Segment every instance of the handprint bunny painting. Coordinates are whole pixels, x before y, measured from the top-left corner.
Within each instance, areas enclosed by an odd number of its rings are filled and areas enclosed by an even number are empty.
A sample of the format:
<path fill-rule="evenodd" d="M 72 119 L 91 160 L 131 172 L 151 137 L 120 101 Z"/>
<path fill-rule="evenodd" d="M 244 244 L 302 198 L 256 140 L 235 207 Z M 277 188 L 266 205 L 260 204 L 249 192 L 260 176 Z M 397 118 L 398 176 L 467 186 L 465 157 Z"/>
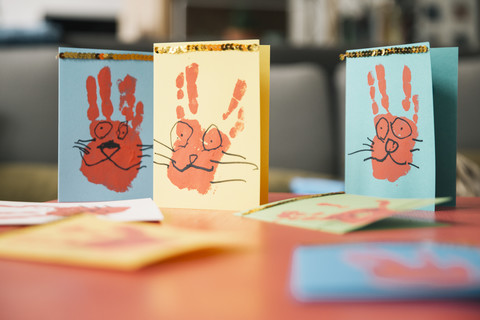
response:
<path fill-rule="evenodd" d="M 84 140 L 80 139 L 76 141 L 74 147 L 81 151 L 82 162 L 80 170 L 90 182 L 103 185 L 110 190 L 118 192 L 124 192 L 130 189 L 133 181 L 138 174 L 139 170 L 146 167 L 142 164 L 142 158 L 149 155 L 142 152 L 151 148 L 151 146 L 143 144 L 139 135 L 140 127 L 143 120 L 143 111 L 144 107 L 142 102 L 135 103 L 136 79 L 129 75 L 117 81 L 118 90 L 120 94 L 120 104 L 119 109 L 125 117 L 124 121 L 111 119 L 114 109 L 110 97 L 112 89 L 111 72 L 109 67 L 103 67 L 98 74 L 98 82 L 93 76 L 89 76 L 86 81 L 87 94 L 89 106 L 86 112 L 90 122 L 90 133 L 91 139 Z M 97 88 L 102 99 L 101 109 L 105 119 L 99 119 L 99 109 L 97 103 Z"/>
<path fill-rule="evenodd" d="M 248 44 L 229 47 L 225 43 L 223 51 L 221 44 L 210 43 L 202 45 L 197 45 L 198 49 L 190 52 L 185 45 L 162 45 L 155 55 L 155 122 L 154 145 L 154 198 L 159 206 L 229 209 L 241 208 L 246 205 L 256 205 L 260 200 L 260 192 L 262 160 L 261 156 L 260 59 L 257 45 L 248 50 Z"/>
<path fill-rule="evenodd" d="M 153 132 L 152 61 L 151 54 L 144 54 L 95 50 L 61 49 L 59 99 L 59 201 L 92 201 L 130 199 L 151 197 L 153 185 L 152 140 Z"/>
<path fill-rule="evenodd" d="M 416 142 L 423 142 L 418 138 L 417 126 L 419 106 L 419 98 L 416 94 L 412 96 L 411 79 L 411 69 L 406 65 L 404 66 L 402 80 L 405 97 L 402 101 L 402 106 L 405 111 L 410 111 L 412 103 L 414 105 L 412 120 L 406 117 L 399 117 L 391 114 L 389 110 L 390 101 L 386 91 L 387 85 L 385 78 L 385 67 L 381 64 L 375 65 L 375 73 L 369 71 L 366 79 L 370 89 L 369 91 L 372 102 L 372 113 L 374 116 L 373 122 L 375 129 L 375 136 L 371 139 L 367 137 L 368 142 L 363 144 L 367 149 L 361 149 L 348 153 L 348 157 L 360 152 L 366 152 L 370 155 L 365 157 L 364 161 L 372 161 L 373 177 L 377 179 L 386 179 L 392 182 L 409 173 L 411 167 L 420 168 L 413 163 L 413 153 L 421 150 L 415 147 Z M 378 84 L 378 88 L 381 95 L 381 106 L 384 111 L 380 111 L 376 99 L 376 83 Z"/>
<path fill-rule="evenodd" d="M 400 198 L 435 198 L 435 170 L 436 165 L 435 150 L 435 136 L 433 90 L 433 80 L 430 53 L 425 45 L 426 53 L 400 48 L 390 50 L 390 54 L 353 57 L 347 58 L 346 103 L 346 121 L 345 166 L 346 192 L 356 194 Z M 362 50 L 368 53 L 375 50 Z"/>

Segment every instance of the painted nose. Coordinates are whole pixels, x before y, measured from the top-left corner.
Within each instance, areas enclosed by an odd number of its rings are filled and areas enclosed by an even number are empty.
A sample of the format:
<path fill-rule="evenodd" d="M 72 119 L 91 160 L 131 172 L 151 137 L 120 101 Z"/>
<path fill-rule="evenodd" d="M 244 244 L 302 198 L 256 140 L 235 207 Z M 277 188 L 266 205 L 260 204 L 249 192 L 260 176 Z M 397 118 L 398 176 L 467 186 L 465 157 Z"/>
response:
<path fill-rule="evenodd" d="M 385 149 L 387 153 L 391 153 L 395 152 L 398 148 L 398 143 L 395 141 L 391 139 L 388 139 L 385 145 Z"/>
<path fill-rule="evenodd" d="M 190 164 L 192 164 L 197 160 L 198 156 L 199 155 L 193 154 L 192 153 L 189 157 Z"/>
<path fill-rule="evenodd" d="M 110 157 L 120 149 L 120 145 L 116 143 L 112 140 L 105 142 L 98 146 L 102 153 L 109 157 Z"/>

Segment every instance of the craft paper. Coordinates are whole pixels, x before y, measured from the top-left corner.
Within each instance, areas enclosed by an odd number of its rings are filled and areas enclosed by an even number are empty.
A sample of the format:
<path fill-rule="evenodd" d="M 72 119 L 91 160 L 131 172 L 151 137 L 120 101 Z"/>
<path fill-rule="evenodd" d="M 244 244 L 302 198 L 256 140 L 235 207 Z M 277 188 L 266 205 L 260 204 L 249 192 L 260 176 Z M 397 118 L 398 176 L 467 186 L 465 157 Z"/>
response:
<path fill-rule="evenodd" d="M 158 221 L 163 220 L 163 215 L 152 199 L 136 199 L 132 200 L 124 200 L 105 202 L 56 203 L 13 202 L 7 201 L 0 201 L 0 225 L 21 225 L 40 224 L 57 220 L 67 217 L 82 213 L 89 213 L 106 219 L 120 221 Z"/>
<path fill-rule="evenodd" d="M 374 222 L 394 215 L 401 211 L 405 211 L 410 210 L 439 202 L 445 201 L 448 199 L 404 199 L 380 198 L 340 193 L 341 194 L 334 194 L 306 196 L 275 202 L 237 214 L 249 218 L 292 226 L 339 234 L 350 232 L 366 226 Z"/>
<path fill-rule="evenodd" d="M 458 53 L 457 48 L 430 49 L 428 43 L 420 43 L 413 46 L 425 46 L 429 51 L 421 53 L 395 54 L 347 58 L 346 93 L 346 160 L 345 189 L 346 193 L 395 198 L 430 198 L 447 196 L 455 200 L 456 122 L 456 108 Z M 395 48 L 411 48 L 412 44 Z"/>
<path fill-rule="evenodd" d="M 216 42 L 155 44 L 154 65 L 154 152 L 154 199 L 160 207 L 174 207 L 233 210 L 244 209 L 266 202 L 268 195 L 268 126 L 269 46 L 259 46 L 258 40 L 231 42 L 233 41 Z"/>
<path fill-rule="evenodd" d="M 480 293 L 480 249 L 476 247 L 431 243 L 368 243 L 307 246 L 298 247 L 294 252 L 292 261 L 291 288 L 294 297 L 302 301 L 368 300 L 461 298 L 468 297 L 478 297 Z"/>
<path fill-rule="evenodd" d="M 150 58 L 154 53 L 85 49 L 59 48 L 59 165 L 58 198 L 60 202 L 95 201 L 105 201 L 153 197 L 153 70 L 153 61 L 135 59 L 135 54 Z M 94 57 L 80 58 L 79 54 L 92 54 Z M 108 56 L 117 55 L 122 59 L 112 59 Z M 68 52 L 77 58 L 66 58 Z"/>
<path fill-rule="evenodd" d="M 117 222 L 102 220 L 90 215 L 81 215 L 53 223 L 14 231 L 0 235 L 0 257 L 24 260 L 64 264 L 123 270 L 133 270 L 170 257 L 201 249 L 225 246 L 229 239 L 222 235 L 202 233 L 188 230 L 149 224 Z"/>

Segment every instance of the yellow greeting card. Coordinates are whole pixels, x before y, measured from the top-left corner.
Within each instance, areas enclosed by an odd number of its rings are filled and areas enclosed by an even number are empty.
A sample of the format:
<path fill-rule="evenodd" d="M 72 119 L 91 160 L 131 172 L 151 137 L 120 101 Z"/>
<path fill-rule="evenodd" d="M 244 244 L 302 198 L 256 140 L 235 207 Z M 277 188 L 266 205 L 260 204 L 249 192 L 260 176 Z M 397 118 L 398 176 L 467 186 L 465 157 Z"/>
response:
<path fill-rule="evenodd" d="M 174 256 L 201 249 L 222 246 L 230 241 L 222 235 L 210 234 L 181 229 L 150 224 L 117 222 L 100 219 L 90 215 L 81 215 L 52 223 L 13 231 L 0 236 L 0 257 L 24 260 L 123 270 L 134 270 L 146 265 Z"/>
<path fill-rule="evenodd" d="M 268 130 L 269 80 L 269 47 L 259 45 L 259 40 L 154 44 L 154 199 L 159 207 L 235 210 L 246 209 L 266 202 L 268 195 Z"/>

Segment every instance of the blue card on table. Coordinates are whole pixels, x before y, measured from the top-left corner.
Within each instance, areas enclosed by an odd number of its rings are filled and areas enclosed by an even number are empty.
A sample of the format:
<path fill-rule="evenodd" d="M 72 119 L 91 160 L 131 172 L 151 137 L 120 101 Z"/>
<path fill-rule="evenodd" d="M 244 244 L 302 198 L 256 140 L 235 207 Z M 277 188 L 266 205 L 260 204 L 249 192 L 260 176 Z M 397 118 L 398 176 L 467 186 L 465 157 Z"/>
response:
<path fill-rule="evenodd" d="M 153 53 L 145 52 L 130 52 L 106 50 L 59 48 L 59 134 L 58 161 L 59 165 L 58 198 L 60 202 L 94 201 L 105 201 L 144 198 L 151 198 L 153 194 L 153 164 L 152 160 L 153 126 Z"/>
<path fill-rule="evenodd" d="M 346 56 L 346 94 L 345 189 L 347 193 L 381 197 L 408 198 L 424 198 L 449 197 L 453 200 L 445 205 L 455 205 L 457 81 L 458 77 L 458 48 L 431 48 L 427 42 L 418 44 L 347 51 Z"/>
<path fill-rule="evenodd" d="M 291 279 L 291 289 L 295 298 L 303 302 L 320 301 L 363 300 L 424 299 L 475 297 L 480 297 L 480 248 L 456 245 L 411 242 L 413 243 L 367 243 L 308 246 L 298 247 L 294 252 L 293 257 Z"/>

